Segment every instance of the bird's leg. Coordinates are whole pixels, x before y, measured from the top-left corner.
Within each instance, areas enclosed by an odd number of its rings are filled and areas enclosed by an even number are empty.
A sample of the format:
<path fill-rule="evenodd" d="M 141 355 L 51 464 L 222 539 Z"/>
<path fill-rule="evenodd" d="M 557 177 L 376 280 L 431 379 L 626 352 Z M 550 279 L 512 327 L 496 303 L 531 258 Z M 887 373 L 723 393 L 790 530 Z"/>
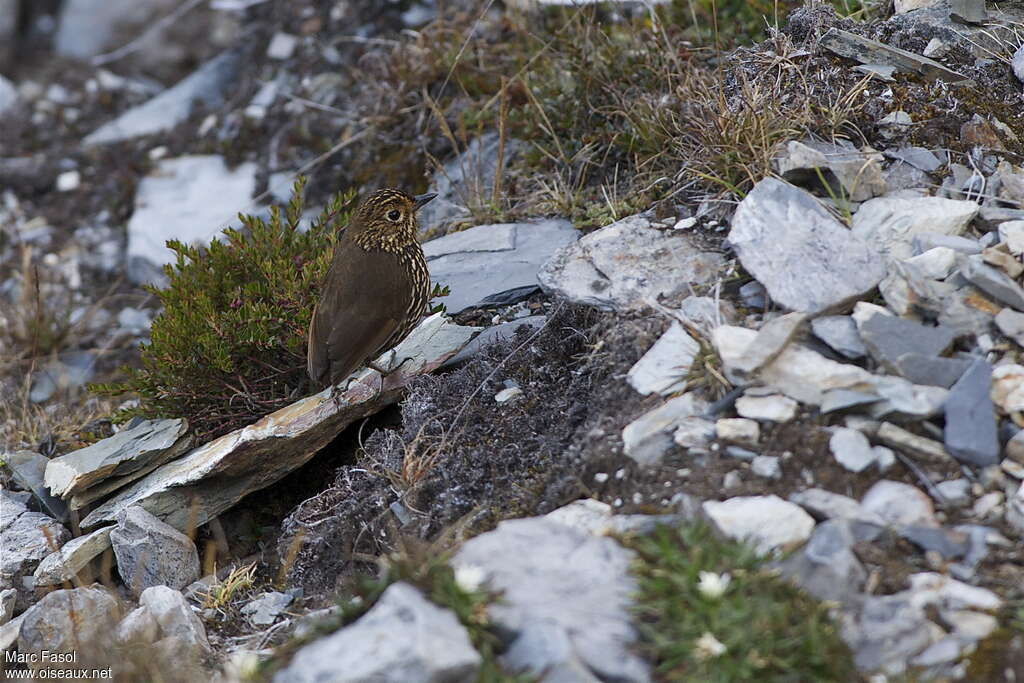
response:
<path fill-rule="evenodd" d="M 394 364 L 394 360 L 397 354 L 396 350 L 392 349 L 390 358 L 389 358 L 385 368 L 379 366 L 373 362 L 367 362 L 365 366 L 379 373 L 380 379 L 378 394 L 383 393 L 385 380 L 389 376 L 400 369 L 411 357 L 404 358 L 396 367 Z"/>
<path fill-rule="evenodd" d="M 405 357 L 397 366 L 394 366 L 394 361 L 397 354 L 396 350 L 392 349 L 391 351 L 391 355 L 387 363 L 387 369 L 380 367 L 374 362 L 367 362 L 365 366 L 381 374 L 382 380 L 393 373 L 398 371 L 407 362 L 413 358 L 409 357 Z"/>
<path fill-rule="evenodd" d="M 356 379 L 355 375 L 352 375 L 345 381 L 344 388 L 340 388 L 340 383 L 332 384 L 329 393 L 328 399 L 334 402 L 336 408 L 341 408 L 341 396 L 347 393 L 352 383 Z"/>

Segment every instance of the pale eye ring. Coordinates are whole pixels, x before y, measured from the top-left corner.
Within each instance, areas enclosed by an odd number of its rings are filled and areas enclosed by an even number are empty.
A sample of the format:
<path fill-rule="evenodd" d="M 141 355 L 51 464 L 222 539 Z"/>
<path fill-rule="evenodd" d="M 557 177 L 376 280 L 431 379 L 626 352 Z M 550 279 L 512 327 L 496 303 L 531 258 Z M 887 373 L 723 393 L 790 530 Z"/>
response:
<path fill-rule="evenodd" d="M 387 216 L 388 220 L 395 222 L 399 220 L 401 216 L 401 212 L 396 209 L 388 211 Z"/>

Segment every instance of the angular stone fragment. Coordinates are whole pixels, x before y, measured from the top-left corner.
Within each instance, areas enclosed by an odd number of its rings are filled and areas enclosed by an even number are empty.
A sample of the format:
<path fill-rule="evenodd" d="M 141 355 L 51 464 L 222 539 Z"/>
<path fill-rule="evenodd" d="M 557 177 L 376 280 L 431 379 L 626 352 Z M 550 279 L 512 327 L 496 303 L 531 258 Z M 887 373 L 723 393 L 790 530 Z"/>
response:
<path fill-rule="evenodd" d="M 701 508 L 709 519 L 725 536 L 750 543 L 759 554 L 765 555 L 777 549 L 784 549 L 805 541 L 810 535 L 815 525 L 814 520 L 797 505 L 783 500 L 774 495 L 766 496 L 738 497 L 722 501 L 706 501 Z"/>
<path fill-rule="evenodd" d="M 893 316 L 875 314 L 858 325 L 859 336 L 875 360 L 891 372 L 899 372 L 898 359 L 906 353 L 918 353 L 928 356 L 938 356 L 949 349 L 956 336 L 954 331 L 941 325 L 929 326 Z"/>
<path fill-rule="evenodd" d="M 778 394 L 763 396 L 745 395 L 736 400 L 736 412 L 742 417 L 757 420 L 762 420 L 781 423 L 789 422 L 794 419 L 799 404 L 792 399 Z"/>
<path fill-rule="evenodd" d="M 859 202 L 885 193 L 886 186 L 881 167 L 881 155 L 873 151 L 862 152 L 845 140 L 837 143 L 807 140 L 789 142 L 781 155 L 774 160 L 776 168 L 786 181 L 809 188 L 821 188 L 823 184 L 831 196 L 842 197 L 849 201 Z"/>
<path fill-rule="evenodd" d="M 994 322 L 1002 333 L 1014 341 L 1020 346 L 1024 347 L 1024 314 L 1013 310 L 1009 308 L 1003 308 L 995 317 Z"/>
<path fill-rule="evenodd" d="M 701 347 L 678 322 L 673 322 L 669 328 L 627 373 L 627 381 L 639 394 L 646 395 L 653 393 L 665 395 L 684 390 L 691 365 Z"/>
<path fill-rule="evenodd" d="M 113 527 L 106 527 L 73 539 L 66 543 L 57 551 L 44 558 L 35 570 L 34 577 L 36 586 L 50 586 L 73 580 L 92 560 L 110 548 L 110 533 Z"/>
<path fill-rule="evenodd" d="M 401 365 L 382 378 L 377 371 L 367 368 L 355 375 L 347 390 L 331 397 L 329 388 L 300 400 L 265 417 L 253 424 L 225 435 L 163 465 L 118 493 L 95 509 L 81 523 L 83 529 L 114 521 L 121 510 L 137 504 L 181 531 L 204 524 L 252 492 L 267 487 L 306 462 L 349 424 L 397 400 L 413 377 L 432 371 L 454 355 L 478 333 L 480 329 L 452 324 L 438 313 L 423 321 L 393 352 Z M 393 355 L 389 353 L 377 363 L 387 364 Z"/>
<path fill-rule="evenodd" d="M 209 61 L 183 80 L 140 105 L 127 110 L 116 119 L 105 124 L 84 138 L 84 145 L 96 145 L 110 143 L 169 130 L 188 117 L 195 103 L 200 102 L 211 108 L 215 108 L 223 102 L 227 87 L 237 71 L 241 62 L 241 53 L 236 50 L 230 50 Z"/>
<path fill-rule="evenodd" d="M 162 585 L 178 590 L 198 580 L 200 569 L 197 551 L 191 539 L 136 505 L 118 514 L 118 526 L 111 531 L 109 536 L 117 561 L 118 571 L 125 583 L 135 595 L 139 595 L 148 587 Z"/>
<path fill-rule="evenodd" d="M 908 452 L 927 462 L 938 464 L 948 465 L 952 457 L 940 442 L 917 435 L 889 422 L 882 422 L 875 433 L 875 439 L 899 451 Z"/>
<path fill-rule="evenodd" d="M 829 442 L 830 448 L 837 462 L 849 471 L 857 473 L 864 470 L 875 462 L 876 456 L 866 436 L 862 433 L 854 429 L 839 427 L 835 428 Z"/>
<path fill-rule="evenodd" d="M 895 260 L 904 260 L 914 255 L 912 245 L 915 235 L 926 232 L 957 236 L 963 233 L 970 221 L 977 215 L 979 208 L 975 202 L 954 200 L 937 197 L 909 198 L 881 197 L 864 202 L 853 218 L 852 233 L 865 242 L 872 245 L 877 251 Z"/>
<path fill-rule="evenodd" d="M 637 583 L 629 570 L 634 554 L 607 536 L 598 537 L 545 518 L 528 518 L 500 522 L 495 530 L 478 536 L 466 542 L 451 561 L 455 569 L 477 566 L 484 571 L 489 589 L 501 592 L 503 598 L 489 607 L 488 615 L 492 624 L 516 643 L 526 647 L 529 642 L 533 657 L 517 656 L 518 664 L 527 666 L 531 673 L 541 678 L 551 660 L 534 647 L 556 637 L 568 645 L 557 651 L 570 654 L 588 676 L 570 680 L 608 680 L 645 682 L 650 680 L 649 665 L 631 649 L 636 637 L 631 609 Z"/>
<path fill-rule="evenodd" d="M 138 478 L 160 465 L 184 453 L 192 443 L 191 437 L 187 436 L 188 424 L 184 419 L 148 420 L 84 448 L 50 460 L 46 467 L 45 482 L 52 494 L 66 499 L 75 494 L 79 494 L 76 507 L 80 507 L 103 494 L 94 489 L 86 494 L 85 489 L 98 486 L 105 492 Z M 116 481 L 105 481 L 112 478 Z"/>
<path fill-rule="evenodd" d="M 993 403 L 990 397 L 992 382 L 992 368 L 983 358 L 975 360 L 951 389 L 945 407 L 945 420 L 944 439 L 947 450 L 960 461 L 982 467 L 997 464 L 1000 459 L 1000 448 L 997 423 Z"/>
<path fill-rule="evenodd" d="M 877 514 L 888 523 L 896 526 L 915 525 L 930 527 L 938 526 L 931 499 L 916 487 L 901 482 L 882 480 L 872 486 L 865 494 L 861 501 L 861 506 L 865 511 Z"/>
<path fill-rule="evenodd" d="M 985 264 L 982 255 L 963 257 L 959 262 L 961 275 L 972 284 L 1002 303 L 1020 311 L 1024 311 L 1024 289 L 1006 274 Z"/>
<path fill-rule="evenodd" d="M 739 205 L 733 217 L 729 240 L 745 268 L 764 285 L 773 301 L 790 310 L 817 313 L 848 304 L 872 290 L 885 275 L 884 268 L 873 249 L 840 224 L 811 194 L 771 177 L 756 184 Z M 842 259 L 836 259 L 836 254 L 844 254 Z"/>
<path fill-rule="evenodd" d="M 776 358 L 786 347 L 801 328 L 808 316 L 803 313 L 789 313 L 769 320 L 758 330 L 756 338 L 748 348 L 747 353 L 732 366 L 732 370 L 742 376 L 750 376 Z"/>
<path fill-rule="evenodd" d="M 683 419 L 703 413 L 706 409 L 706 404 L 692 393 L 687 393 L 673 398 L 656 408 L 640 416 L 625 427 L 622 432 L 623 448 L 626 455 L 641 465 L 649 465 L 657 463 L 668 449 L 672 447 L 673 441 L 672 435 Z"/>
<path fill-rule="evenodd" d="M 423 247 L 432 281 L 449 286 L 451 294 L 443 299 L 448 313 L 454 315 L 495 295 L 525 287 L 538 287 L 537 274 L 542 266 L 560 247 L 577 241 L 579 234 L 568 220 L 550 219 L 534 222 L 481 225 L 425 242 Z"/>
<path fill-rule="evenodd" d="M 973 85 L 973 81 L 962 74 L 952 70 L 935 61 L 919 55 L 872 40 L 838 28 L 831 28 L 819 41 L 822 46 L 841 56 L 854 59 L 862 63 L 888 64 L 897 67 L 900 71 L 919 74 L 930 80 L 942 80 L 956 84 Z"/>
<path fill-rule="evenodd" d="M 573 301 L 608 310 L 639 310 L 661 297 L 678 298 L 689 294 L 692 286 L 712 281 L 717 277 L 724 260 L 721 255 L 701 250 L 692 237 L 680 231 L 664 231 L 653 228 L 649 220 L 640 214 L 625 218 L 602 228 L 557 251 L 540 270 L 537 278 L 544 289 Z"/>
<path fill-rule="evenodd" d="M 812 320 L 811 325 L 813 333 L 835 351 L 850 359 L 858 359 L 864 357 L 867 351 L 860 337 L 855 320 L 849 316 L 837 315 L 835 316 L 822 316 Z"/>
<path fill-rule="evenodd" d="M 117 657 L 113 653 L 113 635 L 121 613 L 120 601 L 111 593 L 101 588 L 82 587 L 51 592 L 26 611 L 18 637 L 18 650 L 23 653 L 36 655 L 33 667 L 37 670 L 50 670 L 50 678 L 66 677 L 80 678 L 76 676 L 57 676 L 55 670 L 71 671 L 84 667 L 104 668 L 115 663 Z M 43 651 L 54 653 L 77 653 L 73 661 L 44 661 Z"/>
<path fill-rule="evenodd" d="M 970 364 L 969 360 L 958 358 L 935 357 L 919 353 L 906 353 L 899 356 L 896 361 L 897 372 L 906 379 L 916 384 L 928 385 L 949 388 L 959 379 Z"/>

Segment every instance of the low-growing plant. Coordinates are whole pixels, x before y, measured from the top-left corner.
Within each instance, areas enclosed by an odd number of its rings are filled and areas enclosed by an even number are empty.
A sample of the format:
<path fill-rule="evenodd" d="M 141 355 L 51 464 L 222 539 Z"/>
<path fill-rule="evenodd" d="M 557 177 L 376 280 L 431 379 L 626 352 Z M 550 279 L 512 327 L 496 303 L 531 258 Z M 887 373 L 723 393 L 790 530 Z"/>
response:
<path fill-rule="evenodd" d="M 240 214 L 241 228 L 227 228 L 221 237 L 204 248 L 169 239 L 168 247 L 176 253 L 176 262 L 163 266 L 169 282 L 165 288 L 147 287 L 159 299 L 164 309 L 153 321 L 150 341 L 141 345 L 141 368 L 126 368 L 127 378 L 119 383 L 92 385 L 90 389 L 105 395 L 136 393 L 141 401 L 121 416 L 186 416 L 200 438 L 218 436 L 288 404 L 306 387 L 306 332 L 321 283 L 331 259 L 338 229 L 346 223 L 354 194 L 336 194 L 306 231 L 301 228 L 304 180 L 298 180 L 286 208 L 272 207 L 269 218 Z"/>
<path fill-rule="evenodd" d="M 841 640 L 826 605 L 813 599 L 771 571 L 749 546 L 717 537 L 706 524 L 690 524 L 679 527 L 660 527 L 649 535 L 625 539 L 638 555 L 633 569 L 640 588 L 636 597 L 636 611 L 642 651 L 653 661 L 659 680 L 695 682 L 798 681 L 857 681 L 848 647 Z"/>
<path fill-rule="evenodd" d="M 529 676 L 507 674 L 499 665 L 498 656 L 501 650 L 501 640 L 491 624 L 487 612 L 488 606 L 500 599 L 500 595 L 488 588 L 476 568 L 453 569 L 449 563 L 451 554 L 448 550 L 461 525 L 456 525 L 436 541 L 429 543 L 409 538 L 400 538 L 398 550 L 378 560 L 379 572 L 374 576 L 364 575 L 356 576 L 337 599 L 338 613 L 307 632 L 304 636 L 293 638 L 280 646 L 273 657 L 263 663 L 249 680 L 268 681 L 298 649 L 309 642 L 355 622 L 373 607 L 389 586 L 399 581 L 414 585 L 431 602 L 452 612 L 465 629 L 473 646 L 481 655 L 482 663 L 476 679 L 478 683 L 526 683 L 536 679 Z"/>

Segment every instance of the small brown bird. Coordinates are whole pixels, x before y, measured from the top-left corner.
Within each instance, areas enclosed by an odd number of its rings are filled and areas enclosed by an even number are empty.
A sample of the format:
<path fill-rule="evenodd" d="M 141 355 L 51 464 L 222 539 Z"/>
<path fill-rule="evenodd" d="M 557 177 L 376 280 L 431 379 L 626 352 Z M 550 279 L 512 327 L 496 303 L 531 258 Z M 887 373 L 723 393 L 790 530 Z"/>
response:
<path fill-rule="evenodd" d="M 418 223 L 415 212 L 437 195 L 433 194 L 413 196 L 395 189 L 381 189 L 371 195 L 356 211 L 336 244 L 332 261 L 323 283 L 319 301 L 314 309 L 308 333 L 308 373 L 315 387 L 335 385 L 401 342 L 419 322 L 429 301 L 430 279 L 423 251 L 417 239 Z"/>

